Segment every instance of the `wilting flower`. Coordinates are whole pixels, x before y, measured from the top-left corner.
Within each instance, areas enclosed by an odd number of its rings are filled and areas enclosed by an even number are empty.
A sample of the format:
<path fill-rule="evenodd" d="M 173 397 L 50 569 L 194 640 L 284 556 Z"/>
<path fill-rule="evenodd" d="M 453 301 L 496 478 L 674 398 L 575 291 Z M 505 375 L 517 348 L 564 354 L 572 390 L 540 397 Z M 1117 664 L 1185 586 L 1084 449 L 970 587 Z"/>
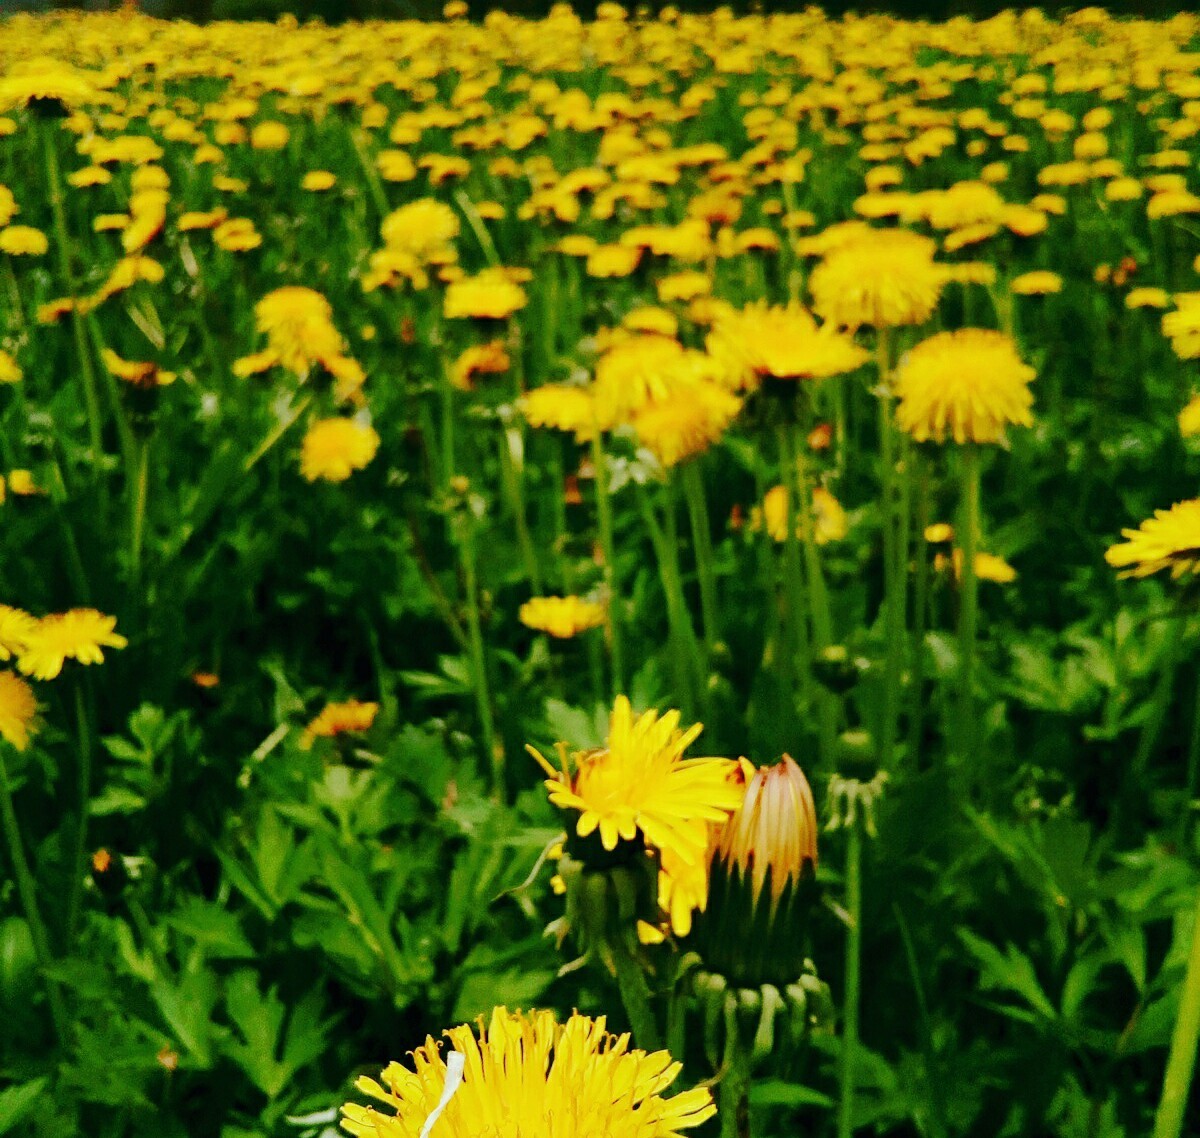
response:
<path fill-rule="evenodd" d="M 1123 569 L 1121 577 L 1145 577 L 1169 568 L 1173 580 L 1200 574 L 1200 498 L 1181 502 L 1165 510 L 1156 510 L 1154 516 L 1142 522 L 1138 529 L 1122 529 L 1124 542 L 1112 545 L 1104 554 L 1109 565 Z"/>
<path fill-rule="evenodd" d="M 412 1070 L 394 1061 L 382 1072 L 380 1082 L 362 1076 L 356 1089 L 385 1105 L 389 1113 L 351 1103 L 343 1106 L 343 1127 L 356 1138 L 415 1138 L 443 1101 L 436 1127 L 439 1138 L 578 1138 L 582 1135 L 602 1135 L 606 1138 L 670 1138 L 707 1120 L 716 1113 L 709 1090 L 699 1087 L 666 1099 L 663 1094 L 682 1070 L 666 1051 L 648 1052 L 629 1049 L 629 1035 L 609 1035 L 604 1017 L 594 1020 L 576 1013 L 561 1025 L 550 1012 L 513 1013 L 500 1006 L 492 1011 L 488 1027 L 458 1026 L 447 1031 L 448 1053 L 431 1037 L 412 1053 Z M 461 1084 L 449 1068 L 460 1055 Z"/>
<path fill-rule="evenodd" d="M 20 672 L 39 680 L 51 680 L 59 675 L 67 659 L 72 659 L 84 664 L 98 664 L 104 661 L 102 647 L 121 649 L 127 646 L 127 638 L 115 632 L 116 618 L 89 608 L 79 608 L 41 618 L 29 633 L 18 658 Z"/>
<path fill-rule="evenodd" d="M 606 618 L 605 606 L 596 602 L 587 601 L 577 596 L 555 597 L 534 597 L 520 606 L 519 617 L 521 623 L 532 629 L 547 633 L 558 638 L 572 638 L 580 633 L 603 625 Z"/>
<path fill-rule="evenodd" d="M 10 671 L 0 671 L 0 736 L 19 751 L 25 750 L 32 735 L 37 708 L 36 698 L 30 685 L 21 677 Z"/>
<path fill-rule="evenodd" d="M 347 418 L 335 417 L 314 422 L 308 430 L 303 441 L 301 457 L 301 473 L 310 482 L 320 479 L 333 482 L 346 481 L 355 470 L 365 468 L 375 456 L 381 440 L 372 427 Z"/>
<path fill-rule="evenodd" d="M 1022 362 L 1011 338 L 997 331 L 970 328 L 938 334 L 920 343 L 906 356 L 896 374 L 897 422 L 920 443 L 931 439 L 942 443 L 948 432 L 957 443 L 990 443 L 1000 441 L 1008 424 L 1028 426 L 1032 423 L 1030 384 L 1036 375 L 1035 370 Z"/>
<path fill-rule="evenodd" d="M 305 750 L 310 749 L 317 738 L 332 738 L 344 733 L 360 733 L 369 729 L 373 723 L 379 708 L 377 703 L 350 700 L 342 702 L 329 702 L 305 728 L 301 736 L 299 746 Z"/>
<path fill-rule="evenodd" d="M 708 823 L 722 821 L 741 802 L 741 788 L 730 785 L 726 776 L 734 765 L 730 760 L 711 758 L 685 759 L 682 754 L 703 730 L 699 724 L 681 732 L 678 710 L 660 716 L 651 710 L 635 718 L 628 697 L 618 696 L 612 713 L 607 746 L 600 750 L 574 753 L 569 763 L 565 746 L 560 747 L 560 769 L 554 768 L 536 749 L 528 748 L 549 776 L 545 783 L 552 804 L 580 813 L 573 831 L 583 840 L 597 831 L 604 850 L 615 850 L 619 841 L 634 842 L 639 837 L 656 850 L 669 851 L 688 865 L 700 859 L 707 844 Z"/>

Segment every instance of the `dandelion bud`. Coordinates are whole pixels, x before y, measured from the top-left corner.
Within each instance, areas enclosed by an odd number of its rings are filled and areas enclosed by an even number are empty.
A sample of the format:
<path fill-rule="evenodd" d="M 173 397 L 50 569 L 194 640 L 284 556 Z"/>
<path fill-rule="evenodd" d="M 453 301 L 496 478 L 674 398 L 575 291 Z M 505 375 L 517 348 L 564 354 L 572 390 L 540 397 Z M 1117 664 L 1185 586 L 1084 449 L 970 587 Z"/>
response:
<path fill-rule="evenodd" d="M 750 780 L 742 808 L 716 830 L 710 845 L 709 891 L 706 909 L 696 915 L 692 941 L 708 970 L 722 974 L 736 988 L 757 988 L 764 984 L 787 985 L 804 973 L 807 917 L 815 896 L 817 820 L 811 787 L 799 766 L 787 755 L 778 764 L 758 769 Z"/>

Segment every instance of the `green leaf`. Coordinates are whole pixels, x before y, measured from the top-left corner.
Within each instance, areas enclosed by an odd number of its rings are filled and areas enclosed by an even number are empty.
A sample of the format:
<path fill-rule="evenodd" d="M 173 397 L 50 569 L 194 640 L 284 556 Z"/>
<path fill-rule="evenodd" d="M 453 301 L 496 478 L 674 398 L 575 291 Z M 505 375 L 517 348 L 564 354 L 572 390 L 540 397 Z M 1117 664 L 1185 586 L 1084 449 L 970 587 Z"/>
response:
<path fill-rule="evenodd" d="M 0 1135 L 6 1134 L 19 1124 L 32 1109 L 38 1097 L 49 1083 L 49 1078 L 44 1076 L 29 1082 L 12 1086 L 0 1092 Z"/>
<path fill-rule="evenodd" d="M 981 966 L 981 986 L 986 989 L 1007 991 L 1021 996 L 1034 1011 L 1049 1020 L 1057 1019 L 1055 1008 L 1041 987 L 1031 960 L 1014 945 L 1009 944 L 1003 953 L 998 947 L 965 929 L 959 928 L 959 938 Z"/>

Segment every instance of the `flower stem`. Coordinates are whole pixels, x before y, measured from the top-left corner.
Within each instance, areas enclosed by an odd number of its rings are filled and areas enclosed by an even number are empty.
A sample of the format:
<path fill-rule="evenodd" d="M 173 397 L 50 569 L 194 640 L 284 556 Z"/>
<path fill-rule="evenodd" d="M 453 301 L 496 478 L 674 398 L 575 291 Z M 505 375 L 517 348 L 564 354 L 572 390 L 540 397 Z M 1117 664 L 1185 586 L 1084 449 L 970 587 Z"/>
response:
<path fill-rule="evenodd" d="M 44 974 L 53 964 L 46 927 L 42 919 L 37 899 L 37 888 L 26 857 L 14 805 L 12 788 L 5 759 L 6 743 L 0 740 L 0 820 L 2 824 L 9 858 L 16 881 L 20 899 L 30 931 L 39 965 Z M 43 975 L 51 1019 L 60 1042 L 66 1042 L 68 1019 L 58 982 L 48 975 Z"/>
<path fill-rule="evenodd" d="M 735 1058 L 719 1084 L 719 1113 L 721 1138 L 751 1138 L 749 1102 L 750 1074 L 744 1062 Z"/>
<path fill-rule="evenodd" d="M 785 424 L 778 427 L 781 476 L 785 499 L 785 519 L 784 566 L 788 595 L 787 614 L 793 659 L 797 661 L 798 683 L 804 705 L 809 704 L 811 685 L 811 658 L 812 650 L 808 624 L 808 607 L 797 530 L 800 504 L 797 500 L 795 462 L 790 428 Z"/>
<path fill-rule="evenodd" d="M 513 519 L 526 573 L 535 596 L 542 592 L 541 576 L 535 549 L 527 522 L 525 500 L 517 464 L 523 460 L 523 441 L 517 428 L 510 426 L 502 429 L 500 440 L 500 452 L 502 483 Z"/>
<path fill-rule="evenodd" d="M 613 698 L 624 692 L 624 673 L 623 646 L 620 610 L 615 571 L 613 522 L 606 457 L 600 431 L 593 433 L 591 444 L 593 478 L 597 501 L 598 526 L 604 565 L 604 580 L 607 593 L 608 623 L 611 659 Z"/>
<path fill-rule="evenodd" d="M 71 243 L 67 230 L 64 208 L 64 195 L 55 139 L 50 129 L 44 126 L 41 132 L 46 172 L 51 201 L 57 258 L 61 277 L 71 296 L 76 297 L 77 285 L 71 261 Z M 93 467 L 97 471 L 101 470 L 100 457 L 103 452 L 102 444 L 100 411 L 95 374 L 88 346 L 81 314 L 73 308 L 71 314 L 72 327 L 83 383 Z"/>
<path fill-rule="evenodd" d="M 496 738 L 481 625 L 475 539 L 473 523 L 468 522 L 464 529 L 461 545 L 465 584 L 472 683 L 486 760 L 492 768 L 494 798 L 501 802 L 506 799 L 504 750 Z"/>
<path fill-rule="evenodd" d="M 716 582 L 710 524 L 705 492 L 698 465 L 694 461 L 686 464 L 682 476 L 685 498 L 687 503 L 700 592 L 702 621 L 706 652 L 710 658 L 720 636 Z"/>
<path fill-rule="evenodd" d="M 618 948 L 612 953 L 622 1002 L 628 1016 L 636 1045 L 643 1050 L 652 1051 L 661 1048 L 661 1039 L 658 1024 L 651 1005 L 651 994 L 644 975 L 632 953 L 624 948 Z"/>
<path fill-rule="evenodd" d="M 925 634 L 929 572 L 929 561 L 923 535 L 929 523 L 929 472 L 927 460 L 919 451 L 914 450 L 912 456 L 915 485 L 914 524 L 915 541 L 918 552 L 916 560 L 913 607 L 913 626 L 910 633 L 910 665 L 912 672 L 908 729 L 907 760 L 919 767 L 919 753 L 922 738 L 925 658 Z"/>
<path fill-rule="evenodd" d="M 960 589 L 959 659 L 959 759 L 971 754 L 975 732 L 974 697 L 974 679 L 978 610 L 978 582 L 975 563 L 979 540 L 980 512 L 980 456 L 977 448 L 970 444 L 961 449 L 962 469 L 962 494 L 960 547 L 962 551 L 962 563 Z"/>
<path fill-rule="evenodd" d="M 848 1138 L 853 1132 L 852 1117 L 855 1080 L 854 1061 L 858 1043 L 858 1029 L 860 988 L 862 900 L 861 893 L 862 819 L 856 818 L 848 827 L 848 837 L 845 885 L 846 889 L 846 907 L 849 917 L 845 949 L 845 985 L 843 1011 L 843 1029 L 839 1068 L 838 1138 Z"/>
<path fill-rule="evenodd" d="M 132 589 L 136 591 L 140 579 L 145 519 L 148 495 L 149 443 L 148 439 L 140 439 L 136 445 L 136 467 L 134 492 L 131 499 L 130 542 L 130 580 Z"/>
<path fill-rule="evenodd" d="M 87 839 L 91 806 L 92 739 L 82 682 L 77 682 L 74 691 L 79 753 L 78 780 L 79 816 L 71 865 L 66 924 L 68 947 L 73 944 L 81 914 L 83 884 L 87 859 Z"/>
<path fill-rule="evenodd" d="M 1183 1130 L 1183 1122 L 1194 1071 L 1198 1041 L 1200 1037 L 1200 889 L 1198 889 L 1192 938 L 1186 974 L 1180 998 L 1179 1012 L 1172 1038 L 1162 1092 L 1156 1116 L 1153 1138 L 1179 1138 Z"/>

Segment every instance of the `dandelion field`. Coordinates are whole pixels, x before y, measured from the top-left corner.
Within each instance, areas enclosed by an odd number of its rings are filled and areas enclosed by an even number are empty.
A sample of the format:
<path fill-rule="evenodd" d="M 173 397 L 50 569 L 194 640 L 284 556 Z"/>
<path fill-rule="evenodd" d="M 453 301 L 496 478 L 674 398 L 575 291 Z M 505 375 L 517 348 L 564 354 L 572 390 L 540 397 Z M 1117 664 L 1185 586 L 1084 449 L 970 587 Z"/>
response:
<path fill-rule="evenodd" d="M 451 3 L 442 22 L 186 24 L 126 13 L 0 21 L 0 1135 L 441 1138 L 812 1134 L 1104 1138 L 1200 1135 L 1200 1097 L 1190 1091 L 1200 1016 L 1198 786 L 1200 782 L 1200 500 L 1200 19 L 1118 20 L 1097 9 L 923 24 L 881 16 L 633 14 L 607 3 L 587 22 L 560 5 L 541 21 L 495 13 L 473 24 Z"/>

